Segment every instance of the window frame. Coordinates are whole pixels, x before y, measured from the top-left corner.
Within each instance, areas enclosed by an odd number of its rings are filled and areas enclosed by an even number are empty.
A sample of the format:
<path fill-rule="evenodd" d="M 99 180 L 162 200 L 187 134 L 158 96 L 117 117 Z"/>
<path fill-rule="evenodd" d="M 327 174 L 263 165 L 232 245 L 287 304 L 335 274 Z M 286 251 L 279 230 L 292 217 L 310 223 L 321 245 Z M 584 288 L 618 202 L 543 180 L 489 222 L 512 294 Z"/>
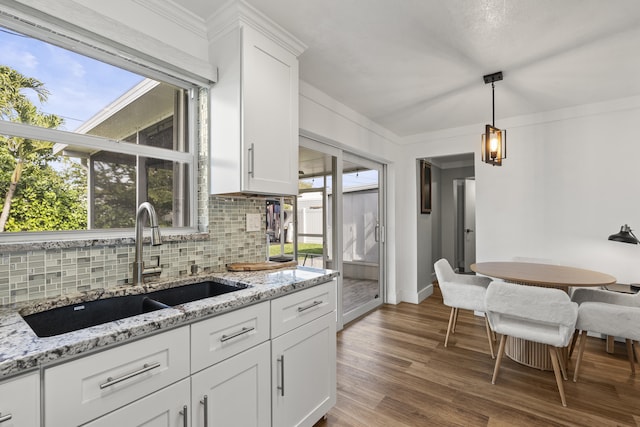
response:
<path fill-rule="evenodd" d="M 186 71 L 182 72 L 172 67 L 168 68 L 162 61 L 149 61 L 147 55 L 129 48 L 124 51 L 123 47 L 102 37 L 51 17 L 51 20 L 33 16 L 19 16 L 11 11 L 0 11 L 0 26 L 111 65 L 188 91 L 188 111 L 186 120 L 188 153 L 157 147 L 121 142 L 108 138 L 56 129 L 41 128 L 29 125 L 0 120 L 0 133 L 22 137 L 115 152 L 137 156 L 150 157 L 188 164 L 189 187 L 195 190 L 190 192 L 188 199 L 189 207 L 189 227 L 171 227 L 163 228 L 164 236 L 177 235 L 198 234 L 202 233 L 198 220 L 198 202 L 200 189 L 198 183 L 200 133 L 199 124 L 200 108 L 206 108 L 199 100 L 200 89 L 208 90 L 213 82 L 198 77 Z M 131 238 L 133 229 L 96 229 L 65 231 L 25 232 L 0 233 L 0 245 L 58 240 L 86 240 Z"/>

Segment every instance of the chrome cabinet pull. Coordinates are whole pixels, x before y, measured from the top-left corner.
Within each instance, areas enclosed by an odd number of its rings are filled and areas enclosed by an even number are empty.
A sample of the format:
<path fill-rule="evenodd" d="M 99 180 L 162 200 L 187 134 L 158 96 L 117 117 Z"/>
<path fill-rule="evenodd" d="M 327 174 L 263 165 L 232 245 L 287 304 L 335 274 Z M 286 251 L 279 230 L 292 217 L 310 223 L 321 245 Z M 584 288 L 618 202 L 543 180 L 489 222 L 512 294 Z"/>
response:
<path fill-rule="evenodd" d="M 206 395 L 204 395 L 202 400 L 199 402 L 204 405 L 204 427 L 208 427 L 208 396 Z"/>
<path fill-rule="evenodd" d="M 302 307 L 298 307 L 298 312 L 303 312 L 314 307 L 319 305 L 323 303 L 323 301 L 313 301 L 312 303 L 306 306 Z"/>
<path fill-rule="evenodd" d="M 187 411 L 188 409 L 187 405 L 184 405 L 182 410 L 178 412 L 180 413 L 179 414 L 183 416 L 183 427 L 189 427 L 188 424 L 188 415 Z"/>
<path fill-rule="evenodd" d="M 144 364 L 142 368 L 138 370 L 122 376 L 117 378 L 108 377 L 106 382 L 100 385 L 100 389 L 104 389 L 113 385 L 117 384 L 121 382 L 159 367 L 162 365 L 158 362 L 155 362 L 150 364 Z"/>
<path fill-rule="evenodd" d="M 0 423 L 2 423 L 8 421 L 12 419 L 12 414 L 10 413 L 3 415 L 0 413 Z"/>
<path fill-rule="evenodd" d="M 249 169 L 248 173 L 251 178 L 254 178 L 254 157 L 255 152 L 253 143 L 251 143 L 249 150 L 248 148 L 249 154 Z"/>
<path fill-rule="evenodd" d="M 281 373 L 280 377 L 281 385 L 277 385 L 277 389 L 281 391 L 281 396 L 284 396 L 285 391 L 284 384 L 284 355 L 283 355 L 277 359 L 278 361 L 281 365 Z"/>
<path fill-rule="evenodd" d="M 221 342 L 224 342 L 234 338 L 255 330 L 255 327 L 244 327 L 239 331 L 235 332 L 228 335 L 222 335 L 220 339 Z"/>

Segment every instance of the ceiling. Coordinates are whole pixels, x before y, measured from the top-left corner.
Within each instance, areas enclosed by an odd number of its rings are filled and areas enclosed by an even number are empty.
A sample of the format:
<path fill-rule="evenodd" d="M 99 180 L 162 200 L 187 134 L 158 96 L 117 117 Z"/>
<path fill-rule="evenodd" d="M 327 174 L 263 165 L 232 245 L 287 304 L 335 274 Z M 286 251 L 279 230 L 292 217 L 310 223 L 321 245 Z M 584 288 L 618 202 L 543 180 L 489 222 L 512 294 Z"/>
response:
<path fill-rule="evenodd" d="M 306 44 L 309 48 L 300 56 L 300 78 L 401 137 L 465 125 L 488 123 L 491 119 L 491 87 L 483 83 L 482 75 L 504 71 L 504 80 L 496 84 L 496 126 L 504 118 L 640 94 L 640 2 L 636 0 L 373 0 L 248 0 L 251 4 Z M 201 17 L 210 17 L 226 0 L 179 0 L 180 5 Z"/>

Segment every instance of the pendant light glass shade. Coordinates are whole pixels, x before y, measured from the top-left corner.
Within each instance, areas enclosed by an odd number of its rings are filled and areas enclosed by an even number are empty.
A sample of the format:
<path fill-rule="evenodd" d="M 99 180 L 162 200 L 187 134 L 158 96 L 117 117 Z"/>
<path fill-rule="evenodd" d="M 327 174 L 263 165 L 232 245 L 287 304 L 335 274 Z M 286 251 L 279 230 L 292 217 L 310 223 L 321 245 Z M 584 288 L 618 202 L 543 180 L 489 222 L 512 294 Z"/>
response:
<path fill-rule="evenodd" d="M 500 166 L 502 163 L 502 159 L 506 158 L 506 130 L 501 130 L 491 125 L 487 124 L 485 133 L 482 136 L 482 146 L 481 150 L 482 154 L 482 161 L 495 166 Z"/>

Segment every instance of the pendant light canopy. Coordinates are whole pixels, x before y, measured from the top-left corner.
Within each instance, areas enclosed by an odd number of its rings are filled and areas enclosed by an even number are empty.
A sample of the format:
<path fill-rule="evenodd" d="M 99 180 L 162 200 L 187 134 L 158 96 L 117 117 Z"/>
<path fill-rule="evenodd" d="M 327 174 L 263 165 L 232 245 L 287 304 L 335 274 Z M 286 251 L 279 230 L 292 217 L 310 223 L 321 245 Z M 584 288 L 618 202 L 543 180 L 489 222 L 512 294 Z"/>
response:
<path fill-rule="evenodd" d="M 499 72 L 483 76 L 485 84 L 491 83 L 492 89 L 492 125 L 487 124 L 485 127 L 485 132 L 482 136 L 482 142 L 481 149 L 483 162 L 496 166 L 501 166 L 502 160 L 506 158 L 506 131 L 495 127 L 495 89 L 494 82 L 503 80 L 503 76 L 502 72 Z"/>

